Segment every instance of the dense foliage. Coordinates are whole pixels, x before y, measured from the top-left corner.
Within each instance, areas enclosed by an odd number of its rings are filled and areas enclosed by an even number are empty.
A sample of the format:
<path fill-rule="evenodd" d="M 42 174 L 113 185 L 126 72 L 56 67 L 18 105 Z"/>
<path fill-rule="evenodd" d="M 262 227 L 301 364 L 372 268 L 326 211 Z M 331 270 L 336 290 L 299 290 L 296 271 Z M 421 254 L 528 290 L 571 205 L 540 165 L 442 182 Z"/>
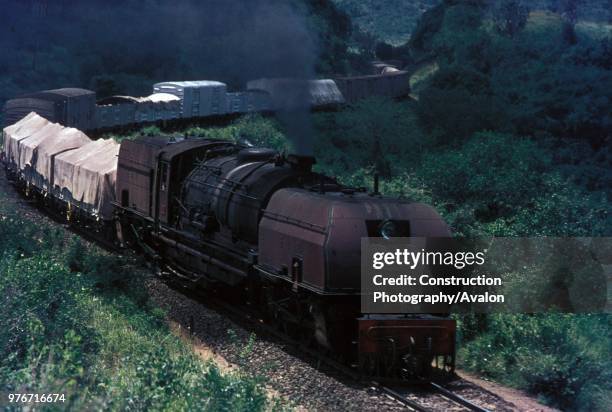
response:
<path fill-rule="evenodd" d="M 417 33 L 412 32 L 419 23 L 423 13 L 443 3 L 458 3 L 454 0 L 333 0 L 339 8 L 346 11 L 357 25 L 366 33 L 373 35 L 376 39 L 397 45 L 405 42 Z M 572 10 L 577 19 L 589 21 L 608 23 L 612 22 L 612 3 L 608 0 L 475 0 L 489 7 L 495 21 L 504 32 L 512 34 L 513 28 L 519 28 L 526 15 L 530 10 L 543 11 L 551 11 L 559 14 Z"/>
<path fill-rule="evenodd" d="M 393 44 L 397 44 L 406 42 L 423 12 L 438 4 L 442 0 L 421 0 L 417 1 L 411 0 L 333 0 L 337 5 L 348 13 L 356 24 L 364 31 Z"/>
<path fill-rule="evenodd" d="M 610 367 L 612 331 L 612 320 L 610 314 L 531 314 L 503 315 L 497 314 L 484 317 L 464 317 L 458 322 L 464 341 L 460 355 L 461 367 L 479 372 L 500 382 L 520 386 L 537 395 L 543 402 L 555 405 L 563 410 L 608 411 L 612 405 L 610 396 L 612 375 Z"/>
<path fill-rule="evenodd" d="M 131 259 L 104 254 L 86 245 L 63 229 L 45 225 L 37 226 L 9 210 L 4 202 L 4 194 L 0 193 L 0 326 L 0 389 L 7 402 L 7 393 L 56 393 L 65 395 L 65 401 L 49 407 L 59 410 L 240 410 L 247 411 L 270 409 L 265 390 L 258 380 L 238 374 L 222 374 L 214 364 L 202 362 L 193 352 L 191 347 L 170 332 L 163 312 L 150 304 L 143 288 L 144 276 Z"/>
<path fill-rule="evenodd" d="M 386 193 L 408 196 L 435 204 L 457 235 L 536 236 L 611 236 L 612 230 L 609 202 L 612 191 L 612 125 L 609 104 L 612 99 L 612 39 L 608 25 L 583 21 L 593 3 L 579 2 L 575 11 L 567 3 L 551 12 L 532 12 L 525 20 L 525 1 L 513 8 L 491 8 L 488 1 L 446 1 L 423 15 L 405 52 L 412 61 L 435 61 L 424 80 L 420 79 L 417 104 L 387 102 L 385 112 L 403 111 L 402 122 L 393 122 L 385 137 L 394 142 L 381 152 L 393 168 L 393 177 L 382 185 Z M 461 334 L 460 366 L 538 394 L 543 400 L 568 410 L 610 410 L 611 384 L 611 315 L 498 314 L 485 316 L 459 317 Z M 322 165 L 355 185 L 371 184 L 369 177 L 375 169 L 381 172 L 381 162 L 363 158 L 359 145 L 333 147 L 342 136 L 368 139 L 360 131 L 381 110 L 356 106 L 336 117 L 364 118 L 362 125 L 344 122 L 345 130 L 333 130 L 337 123 L 327 123 L 319 129 L 318 150 L 329 163 Z M 531 281 L 533 299 L 542 299 L 547 292 Z M 509 27 L 503 18 L 509 15 L 520 20 Z"/>

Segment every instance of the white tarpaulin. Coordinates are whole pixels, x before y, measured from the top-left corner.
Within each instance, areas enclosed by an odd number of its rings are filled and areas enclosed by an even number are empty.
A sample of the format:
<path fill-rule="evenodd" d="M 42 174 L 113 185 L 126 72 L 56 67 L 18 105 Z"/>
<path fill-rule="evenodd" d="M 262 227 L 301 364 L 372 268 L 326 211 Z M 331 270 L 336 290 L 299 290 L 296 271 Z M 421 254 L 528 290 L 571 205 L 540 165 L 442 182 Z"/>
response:
<path fill-rule="evenodd" d="M 16 132 L 22 128 L 24 124 L 28 122 L 36 114 L 31 111 L 28 115 L 12 125 L 8 126 L 3 129 L 3 137 L 2 146 L 4 151 L 8 157 L 10 143 Z"/>
<path fill-rule="evenodd" d="M 42 142 L 48 139 L 54 139 L 63 130 L 63 126 L 59 125 L 59 124 L 47 122 L 48 123 L 40 128 L 28 137 L 19 141 L 17 147 L 16 156 L 16 163 L 18 168 L 23 171 L 29 166 L 33 168 L 36 166 L 37 158 L 37 148 Z"/>
<path fill-rule="evenodd" d="M 18 146 L 20 141 L 29 137 L 41 128 L 50 123 L 46 119 L 32 112 L 18 122 L 3 129 L 4 145 L 4 150 L 6 154 L 7 161 L 10 163 L 17 162 L 19 158 L 18 151 Z"/>

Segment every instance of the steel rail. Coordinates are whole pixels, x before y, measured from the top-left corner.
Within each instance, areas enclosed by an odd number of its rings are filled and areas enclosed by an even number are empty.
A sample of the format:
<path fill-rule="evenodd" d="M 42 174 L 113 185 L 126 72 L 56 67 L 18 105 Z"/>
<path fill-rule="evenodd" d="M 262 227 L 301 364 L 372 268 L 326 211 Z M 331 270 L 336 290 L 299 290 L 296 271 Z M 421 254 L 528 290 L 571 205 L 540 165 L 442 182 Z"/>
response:
<path fill-rule="evenodd" d="M 413 410 L 420 412 L 431 412 L 431 409 L 425 407 L 412 400 L 388 387 L 380 385 L 376 382 L 372 382 L 380 391 L 384 393 Z"/>
<path fill-rule="evenodd" d="M 430 386 L 435 390 L 445 397 L 473 411 L 478 412 L 491 412 L 487 409 L 483 408 L 464 398 L 431 381 Z"/>

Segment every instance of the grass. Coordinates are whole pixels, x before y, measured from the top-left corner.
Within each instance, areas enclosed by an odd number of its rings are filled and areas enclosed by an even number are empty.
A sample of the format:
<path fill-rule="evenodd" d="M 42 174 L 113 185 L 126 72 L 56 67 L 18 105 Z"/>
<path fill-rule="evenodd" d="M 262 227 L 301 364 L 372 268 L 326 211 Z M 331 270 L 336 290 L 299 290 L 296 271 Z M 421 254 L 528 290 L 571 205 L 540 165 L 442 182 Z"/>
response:
<path fill-rule="evenodd" d="M 37 225 L 19 217 L 0 192 L 0 328 L 4 331 L 0 336 L 0 404 L 8 404 L 7 393 L 63 393 L 66 399 L 64 403 L 43 405 L 45 410 L 89 410 L 94 409 L 117 410 L 239 410 L 248 411 L 273 409 L 279 406 L 277 401 L 268 399 L 263 382 L 258 378 L 240 372 L 222 373 L 213 362 L 204 362 L 194 354 L 190 346 L 170 332 L 164 313 L 149 302 L 142 286 L 147 277 L 133 258 L 108 255 L 53 226 Z"/>

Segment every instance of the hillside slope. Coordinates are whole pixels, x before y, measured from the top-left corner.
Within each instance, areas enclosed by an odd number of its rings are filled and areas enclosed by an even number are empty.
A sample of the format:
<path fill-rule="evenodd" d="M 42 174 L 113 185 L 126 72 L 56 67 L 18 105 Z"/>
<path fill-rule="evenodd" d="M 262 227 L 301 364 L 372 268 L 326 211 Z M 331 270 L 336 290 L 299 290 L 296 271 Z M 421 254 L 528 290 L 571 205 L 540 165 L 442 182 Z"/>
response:
<path fill-rule="evenodd" d="M 445 0 L 332 0 L 336 5 L 348 14 L 361 29 L 374 35 L 380 39 L 396 45 L 406 42 L 410 37 L 422 14 L 433 7 L 443 2 Z M 593 22 L 612 22 L 612 0 L 577 0 L 577 17 L 581 20 Z M 563 4 L 562 0 L 523 0 L 523 4 L 527 5 L 532 10 L 559 12 Z"/>
<path fill-rule="evenodd" d="M 393 44 L 399 44 L 407 41 L 412 31 L 415 27 L 421 15 L 430 8 L 440 3 L 440 0 L 333 0 L 338 6 L 346 12 L 361 29 Z"/>

